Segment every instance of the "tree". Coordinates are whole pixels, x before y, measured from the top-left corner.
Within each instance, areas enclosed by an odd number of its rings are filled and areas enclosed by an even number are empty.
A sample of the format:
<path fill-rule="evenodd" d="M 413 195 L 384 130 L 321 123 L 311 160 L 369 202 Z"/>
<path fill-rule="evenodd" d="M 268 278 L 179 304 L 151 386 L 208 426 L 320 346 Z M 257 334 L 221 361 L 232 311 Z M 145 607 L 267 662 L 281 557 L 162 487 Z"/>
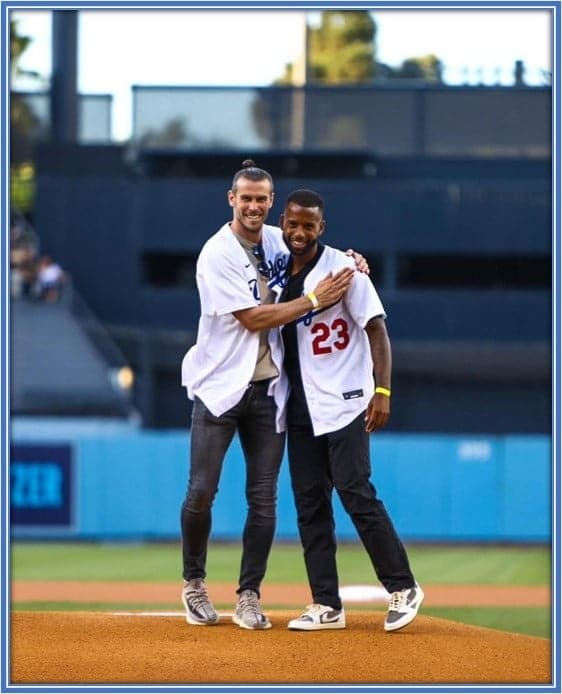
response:
<path fill-rule="evenodd" d="M 337 84 L 369 81 L 375 77 L 375 45 L 376 25 L 368 11 L 324 11 L 321 16 L 320 27 L 309 29 L 309 75 L 311 83 Z"/>
<path fill-rule="evenodd" d="M 307 82 L 313 84 L 336 84 L 371 81 L 375 75 L 375 45 L 376 25 L 368 11 L 323 11 L 321 15 L 321 23 L 317 28 L 308 27 L 308 69 Z M 287 64 L 283 75 L 273 83 L 281 86 L 293 83 L 293 64 Z"/>
<path fill-rule="evenodd" d="M 35 174 L 33 160 L 34 141 L 39 134 L 42 124 L 24 97 L 12 90 L 12 85 L 15 78 L 21 76 L 40 78 L 37 72 L 22 69 L 20 63 L 21 57 L 31 42 L 30 37 L 18 35 L 17 22 L 10 18 L 10 82 L 10 154 L 11 198 L 12 204 L 24 212 L 30 212 L 33 202 Z"/>
<path fill-rule="evenodd" d="M 39 78 L 39 74 L 35 71 L 23 70 L 20 64 L 20 58 L 31 42 L 31 38 L 29 37 L 18 35 L 17 22 L 10 17 L 10 42 L 11 74 L 12 81 L 16 76 L 26 76 L 35 78 Z"/>
<path fill-rule="evenodd" d="M 39 121 L 27 102 L 21 95 L 11 91 L 10 107 L 11 143 L 11 163 L 18 164 L 28 161 L 32 155 L 32 145 L 33 133 L 40 125 Z M 11 61 L 10 66 L 11 84 L 17 76 L 38 77 L 37 73 L 22 69 L 20 65 L 20 58 L 32 40 L 28 37 L 19 35 L 17 29 L 17 23 L 10 18 L 10 53 Z"/>
<path fill-rule="evenodd" d="M 369 11 L 322 11 L 319 27 L 308 27 L 308 61 L 307 84 L 331 84 L 370 83 L 377 79 L 414 79 L 442 83 L 442 62 L 434 55 L 407 58 L 400 67 L 392 67 L 376 61 L 376 44 L 377 26 Z M 286 64 L 283 76 L 274 81 L 274 85 L 293 85 L 294 64 Z"/>
<path fill-rule="evenodd" d="M 215 138 L 202 139 L 190 131 L 188 119 L 179 117 L 172 119 L 164 124 L 159 130 L 149 129 L 143 132 L 135 146 L 140 149 L 147 148 L 166 148 L 189 147 L 227 148 L 233 146 L 232 143 L 220 138 L 214 137 Z"/>
<path fill-rule="evenodd" d="M 412 79 L 435 83 L 442 83 L 442 63 L 434 54 L 428 55 L 416 58 L 412 57 L 405 60 L 399 68 L 391 68 L 381 65 L 380 73 L 384 70 L 388 79 Z"/>
<path fill-rule="evenodd" d="M 369 11 L 350 10 L 322 11 L 318 27 L 307 27 L 307 85 L 324 85 L 375 84 L 379 81 L 406 79 L 442 82 L 441 63 L 436 56 L 432 55 L 408 59 L 397 69 L 378 62 L 376 58 L 376 44 L 377 26 Z M 302 142 L 305 135 L 306 108 L 304 104 L 308 96 L 302 95 L 287 99 L 271 90 L 268 94 L 260 93 L 253 105 L 253 117 L 257 133 L 271 145 L 280 146 L 288 142 L 293 142 L 292 129 L 300 130 L 300 135 L 293 141 Z M 361 147 L 365 140 L 365 120 L 349 106 L 340 105 L 338 112 L 331 114 L 322 135 L 325 146 L 337 146 L 344 141 L 349 146 Z M 282 76 L 273 82 L 274 86 L 286 87 L 294 85 L 295 63 L 286 65 Z M 311 96 L 317 104 L 323 97 L 328 110 L 330 97 L 316 93 Z M 301 119 L 293 118 L 295 110 L 303 115 Z M 281 106 L 287 111 L 287 105 L 292 112 L 281 113 Z"/>
<path fill-rule="evenodd" d="M 182 118 L 175 118 L 164 124 L 160 130 L 155 130 L 149 129 L 144 132 L 140 138 L 138 144 L 139 148 L 156 147 L 177 147 L 185 144 L 189 140 L 186 124 Z"/>

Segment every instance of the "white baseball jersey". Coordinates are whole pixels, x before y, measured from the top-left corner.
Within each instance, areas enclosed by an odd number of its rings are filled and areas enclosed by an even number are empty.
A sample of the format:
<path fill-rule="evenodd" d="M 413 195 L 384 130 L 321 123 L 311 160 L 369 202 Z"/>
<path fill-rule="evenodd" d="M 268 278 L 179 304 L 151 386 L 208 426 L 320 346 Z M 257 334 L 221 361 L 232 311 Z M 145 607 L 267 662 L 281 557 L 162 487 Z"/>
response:
<path fill-rule="evenodd" d="M 196 278 L 200 296 L 201 310 L 196 343 L 186 354 L 182 362 L 182 385 L 186 386 L 189 399 L 199 397 L 214 416 L 220 416 L 240 401 L 252 377 L 256 364 L 259 346 L 259 332 L 248 331 L 234 316 L 233 312 L 254 307 L 260 304 L 259 287 L 255 268 L 227 222 L 223 227 L 204 244 L 197 261 Z M 262 243 L 266 260 L 271 270 L 270 284 L 275 285 L 285 270 L 287 261 L 287 250 L 278 227 L 263 225 Z M 282 369 L 282 349 L 274 335 L 270 340 L 272 359 L 280 373 Z M 270 383 L 269 394 L 275 396 L 277 378 Z M 282 420 L 278 418 L 277 425 L 278 432 L 283 429 Z"/>
<path fill-rule="evenodd" d="M 368 276 L 356 271 L 351 285 L 340 302 L 330 308 L 314 310 L 297 320 L 298 351 L 303 385 L 315 436 L 341 429 L 352 421 L 366 408 L 374 390 L 373 366 L 369 341 L 364 328 L 371 318 L 386 315 L 378 295 Z M 321 258 L 304 280 L 304 294 L 313 290 L 317 283 L 331 271 L 335 272 L 345 266 L 355 267 L 355 261 L 340 251 L 325 245 Z M 289 393 L 289 382 L 284 372 L 281 378 L 280 388 L 286 400 Z"/>

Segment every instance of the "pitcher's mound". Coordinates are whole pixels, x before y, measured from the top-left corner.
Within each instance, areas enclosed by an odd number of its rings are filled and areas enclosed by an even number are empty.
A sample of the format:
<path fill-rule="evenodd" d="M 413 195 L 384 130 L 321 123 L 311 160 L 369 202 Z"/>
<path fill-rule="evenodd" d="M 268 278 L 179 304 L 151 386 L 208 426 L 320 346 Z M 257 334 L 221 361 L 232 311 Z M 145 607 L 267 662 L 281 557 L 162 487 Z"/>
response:
<path fill-rule="evenodd" d="M 258 683 L 262 684 L 297 683 L 363 684 L 400 683 L 551 683 L 551 645 L 549 640 L 465 625 L 421 615 L 403 631 L 388 634 L 383 631 L 384 613 L 347 610 L 347 629 L 316 632 L 291 632 L 285 627 L 296 612 L 268 612 L 274 628 L 261 632 L 243 630 L 233 624 L 228 616 L 222 616 L 219 624 L 211 627 L 192 627 L 179 615 L 126 615 L 84 612 L 13 612 L 11 620 L 11 684 L 102 683 L 186 684 L 195 683 Z"/>

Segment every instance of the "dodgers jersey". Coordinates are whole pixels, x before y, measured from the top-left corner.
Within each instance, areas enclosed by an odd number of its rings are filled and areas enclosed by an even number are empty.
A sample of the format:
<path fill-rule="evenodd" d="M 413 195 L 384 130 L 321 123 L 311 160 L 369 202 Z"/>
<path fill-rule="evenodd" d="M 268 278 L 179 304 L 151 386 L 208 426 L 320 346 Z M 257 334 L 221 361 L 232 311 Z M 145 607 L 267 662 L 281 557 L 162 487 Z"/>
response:
<path fill-rule="evenodd" d="M 369 341 L 364 328 L 372 317 L 386 317 L 382 303 L 368 276 L 356 271 L 350 287 L 338 303 L 328 308 L 313 310 L 296 321 L 298 352 L 302 381 L 315 436 L 338 430 L 347 425 L 366 409 L 374 390 L 373 366 Z M 335 272 L 345 266 L 356 267 L 353 259 L 336 249 L 325 246 L 321 257 L 304 280 L 304 295 L 311 291 L 330 271 Z M 280 391 L 286 404 L 290 389 L 287 375 L 283 371 L 280 381 Z M 277 334 L 282 344 L 280 329 Z"/>
<path fill-rule="evenodd" d="M 259 286 L 255 268 L 227 222 L 223 227 L 204 244 L 197 261 L 196 278 L 200 298 L 201 308 L 196 344 L 189 349 L 182 361 L 182 382 L 190 399 L 200 398 L 213 415 L 220 416 L 239 402 L 248 386 L 255 369 L 259 346 L 259 332 L 248 331 L 234 316 L 233 312 L 260 305 Z M 263 225 L 262 243 L 266 260 L 270 270 L 269 284 L 277 284 L 286 269 L 288 253 L 279 227 Z M 281 374 L 282 368 L 282 351 L 273 331 L 269 331 L 269 340 L 273 362 Z M 281 431 L 284 427 L 276 391 L 279 378 L 274 378 L 267 392 L 275 397 L 278 408 L 277 430 Z"/>

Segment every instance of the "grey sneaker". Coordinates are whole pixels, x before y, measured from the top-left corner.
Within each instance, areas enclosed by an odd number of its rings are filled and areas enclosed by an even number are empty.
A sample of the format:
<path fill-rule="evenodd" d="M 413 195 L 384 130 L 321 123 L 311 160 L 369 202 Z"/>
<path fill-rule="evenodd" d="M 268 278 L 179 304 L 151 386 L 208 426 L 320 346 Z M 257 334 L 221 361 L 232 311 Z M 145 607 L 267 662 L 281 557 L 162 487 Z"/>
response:
<path fill-rule="evenodd" d="M 251 630 L 261 630 L 271 628 L 271 623 L 261 610 L 257 593 L 252 590 L 245 590 L 240 593 L 239 597 L 232 620 L 240 627 Z"/>
<path fill-rule="evenodd" d="M 194 625 L 213 625 L 218 623 L 219 619 L 218 615 L 208 597 L 206 587 L 204 580 L 200 578 L 196 578 L 188 581 L 184 581 L 184 585 L 182 593 L 182 599 L 186 612 L 186 619 L 189 624 Z"/>
<path fill-rule="evenodd" d="M 422 603 L 424 598 L 424 594 L 421 588 L 416 584 L 414 587 L 392 593 L 390 598 L 388 611 L 384 626 L 385 631 L 393 631 L 401 629 L 411 623 L 415 618 Z"/>
<path fill-rule="evenodd" d="M 288 624 L 288 629 L 295 630 L 312 630 L 335 629 L 342 629 L 346 627 L 345 614 L 344 609 L 338 610 L 328 606 L 315 603 L 308 606 L 306 611 L 297 618 L 292 620 Z"/>

